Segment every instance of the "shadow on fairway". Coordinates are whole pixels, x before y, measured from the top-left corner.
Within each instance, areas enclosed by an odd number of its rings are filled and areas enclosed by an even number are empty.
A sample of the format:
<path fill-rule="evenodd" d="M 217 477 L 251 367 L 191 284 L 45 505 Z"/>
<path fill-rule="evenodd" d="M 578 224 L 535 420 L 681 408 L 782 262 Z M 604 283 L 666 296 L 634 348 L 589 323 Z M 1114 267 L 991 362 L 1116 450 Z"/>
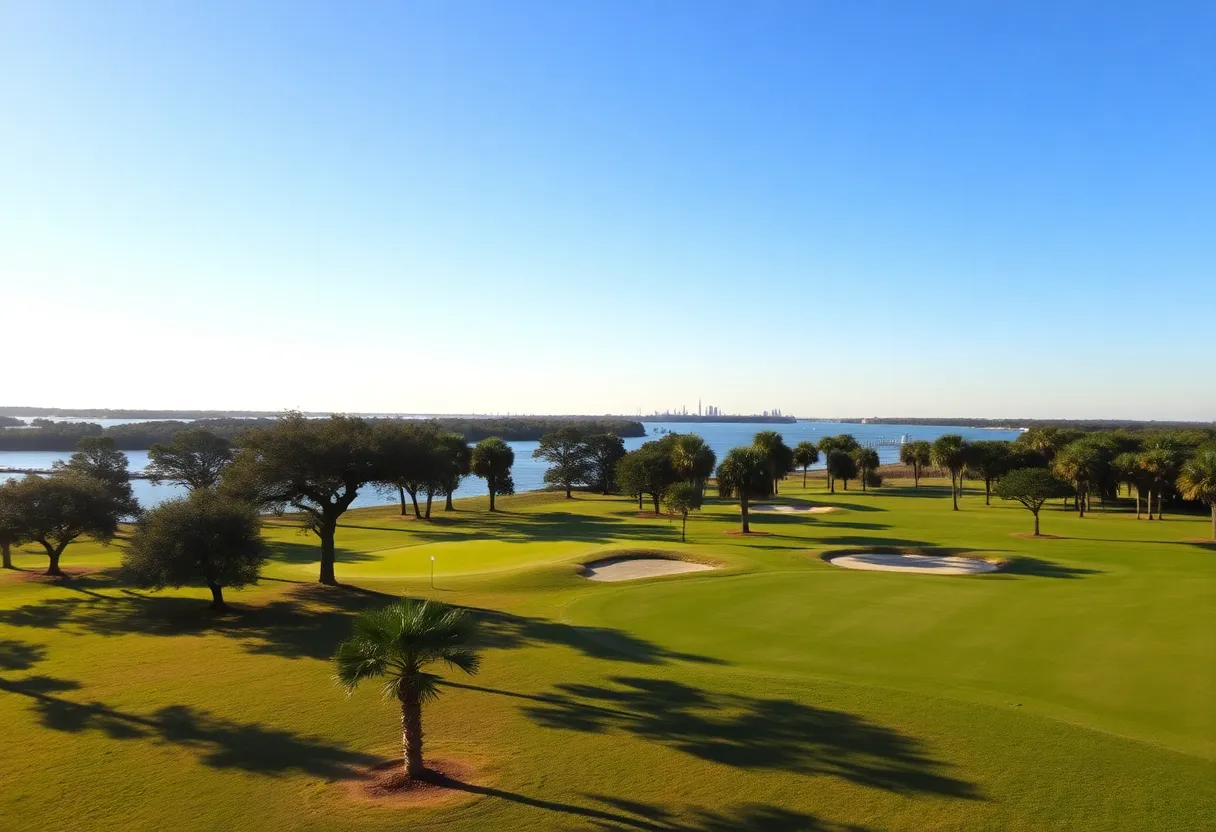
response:
<path fill-rule="evenodd" d="M 456 778 L 436 773 L 431 775 L 430 781 L 445 788 L 497 799 L 547 812 L 551 812 L 587 821 L 598 830 L 640 830 L 644 832 L 868 832 L 864 827 L 829 823 L 807 814 L 778 807 L 758 804 L 745 804 L 731 809 L 724 813 L 697 808 L 686 813 L 691 816 L 684 819 L 670 809 L 630 800 L 595 794 L 582 795 L 594 805 L 584 805 L 534 797 L 498 788 L 468 783 Z"/>
<path fill-rule="evenodd" d="M 321 552 L 320 543 L 315 540 L 311 543 L 295 543 L 266 541 L 271 561 L 289 564 L 311 564 L 320 562 Z M 339 548 L 335 552 L 337 563 L 355 563 L 373 561 L 378 559 L 374 554 Z"/>
<path fill-rule="evenodd" d="M 967 799 L 984 799 L 975 785 L 946 774 L 947 764 L 929 757 L 918 740 L 848 713 L 818 708 L 794 701 L 705 691 L 671 680 L 612 677 L 612 687 L 576 683 L 559 685 L 554 693 L 540 696 L 521 695 L 534 703 L 523 707 L 525 714 L 544 727 L 592 733 L 622 732 L 665 745 L 705 760 L 745 769 L 772 769 L 812 775 L 834 776 L 858 784 L 904 794 L 927 793 Z"/>
<path fill-rule="evenodd" d="M 679 529 L 672 523 L 641 523 L 622 517 L 591 515 L 561 511 L 517 513 L 499 511 L 494 513 L 464 514 L 458 517 L 438 516 L 431 519 L 392 525 L 342 524 L 340 528 L 395 532 L 408 536 L 412 541 L 427 542 L 492 540 L 509 543 L 530 543 L 544 540 L 601 543 L 633 539 L 679 539 Z M 625 512 L 630 519 L 635 513 Z"/>
<path fill-rule="evenodd" d="M 46 657 L 46 650 L 44 646 L 16 640 L 0 639 L 0 670 L 7 671 L 19 671 L 28 669 Z"/>
<path fill-rule="evenodd" d="M 326 780 L 351 776 L 357 769 L 379 762 L 374 757 L 345 749 L 320 739 L 253 723 L 234 722 L 185 705 L 175 705 L 162 708 L 149 715 L 129 713 L 98 702 L 76 702 L 58 694 L 81 689 L 78 682 L 44 676 L 35 676 L 15 681 L 0 679 L 0 691 L 27 698 L 44 726 L 53 730 L 74 734 L 96 732 L 115 740 L 146 740 L 156 743 L 177 745 L 195 751 L 202 763 L 214 768 L 234 769 L 271 776 L 300 771 Z"/>
<path fill-rule="evenodd" d="M 237 639 L 247 651 L 293 658 L 331 659 L 340 642 L 350 634 L 352 618 L 366 608 L 384 606 L 400 597 L 349 585 L 331 587 L 278 580 L 291 586 L 284 596 L 260 606 L 237 606 L 220 614 L 209 610 L 201 599 L 154 595 L 123 588 L 112 594 L 91 591 L 86 598 L 58 597 L 0 612 L 0 625 L 64 631 L 106 636 L 133 634 L 163 636 L 218 635 Z M 515 615 L 495 610 L 470 608 L 481 624 L 480 644 L 489 649 L 513 649 L 544 645 L 561 645 L 595 658 L 656 665 L 678 660 L 718 664 L 718 660 L 670 651 L 654 643 L 617 629 L 569 625 L 543 618 Z M 20 662 L 20 647 L 9 647 L 10 661 Z M 0 646 L 0 662 L 4 662 L 4 649 Z"/>
<path fill-rule="evenodd" d="M 1075 579 L 1097 574 L 1102 574 L 1100 570 L 1088 568 L 1071 567 L 1029 556 L 1014 555 L 996 572 L 980 576 L 982 580 L 1005 579 L 1017 576 L 1027 576 L 1062 579 Z"/>

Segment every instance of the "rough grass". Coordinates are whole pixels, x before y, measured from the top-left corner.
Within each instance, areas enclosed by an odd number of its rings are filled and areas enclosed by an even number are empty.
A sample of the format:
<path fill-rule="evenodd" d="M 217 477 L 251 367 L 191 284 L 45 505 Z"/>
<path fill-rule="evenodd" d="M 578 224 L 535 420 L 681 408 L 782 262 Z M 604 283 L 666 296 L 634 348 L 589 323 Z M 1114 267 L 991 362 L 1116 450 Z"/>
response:
<path fill-rule="evenodd" d="M 1043 529 L 1060 539 L 1025 540 L 1031 515 L 1007 503 L 988 507 L 971 491 L 956 514 L 941 484 L 823 495 L 823 484 L 790 479 L 781 494 L 843 509 L 823 515 L 752 515 L 765 537 L 727 537 L 738 510 L 714 501 L 688 521 L 689 543 L 681 545 L 676 521 L 636 518 L 636 502 L 584 494 L 507 497 L 493 516 L 476 500 L 427 523 L 399 518 L 392 507 L 351 512 L 339 533 L 339 589 L 316 587 L 316 544 L 282 519 L 268 527 L 275 559 L 259 587 L 229 594 L 234 612 L 211 614 L 204 590 L 150 593 L 123 586 L 112 573 L 121 545 L 73 544 L 63 562 L 88 573 L 62 582 L 31 580 L 28 572 L 0 576 L 0 718 L 6 742 L 0 760 L 0 827 L 7 829 L 189 830 L 358 829 L 886 830 L 1205 829 L 1216 809 L 1216 559 L 1205 545 L 1206 517 L 1137 522 L 1124 512 L 1095 512 L 1082 520 L 1055 507 L 1044 514 Z M 398 715 L 371 687 L 346 699 L 332 683 L 328 659 L 356 611 L 400 594 L 435 597 L 479 610 L 486 647 L 481 675 L 449 678 L 445 695 L 426 712 L 427 752 L 477 773 L 451 784 L 463 798 L 415 806 L 352 799 L 348 778 L 397 754 Z M 824 550 L 870 547 L 992 553 L 1010 561 L 1002 573 L 945 579 L 836 569 L 817 557 Z M 578 577 L 575 565 L 603 553 L 648 547 L 721 561 L 725 570 L 630 584 L 593 584 Z M 22 570 L 41 569 L 46 559 L 28 548 L 15 557 Z M 436 555 L 436 589 L 430 590 L 430 555 Z"/>

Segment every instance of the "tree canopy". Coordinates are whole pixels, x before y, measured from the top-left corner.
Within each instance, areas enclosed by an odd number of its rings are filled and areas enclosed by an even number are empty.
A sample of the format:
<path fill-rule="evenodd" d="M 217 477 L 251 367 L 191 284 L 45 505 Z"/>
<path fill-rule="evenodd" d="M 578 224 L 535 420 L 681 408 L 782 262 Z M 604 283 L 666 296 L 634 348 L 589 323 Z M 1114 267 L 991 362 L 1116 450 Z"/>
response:
<path fill-rule="evenodd" d="M 195 489 L 186 497 L 168 501 L 148 511 L 137 527 L 122 557 L 123 572 L 138 586 L 155 589 L 200 584 L 207 587 L 212 595 L 212 610 L 225 608 L 223 588 L 239 588 L 256 583 L 267 557 L 266 547 L 260 535 L 260 520 L 254 508 L 210 489 Z"/>
<path fill-rule="evenodd" d="M 384 478 L 384 454 L 377 444 L 377 435 L 366 421 L 357 417 L 339 415 L 324 419 L 308 419 L 298 413 L 288 413 L 278 419 L 272 426 L 250 430 L 240 438 L 238 453 L 223 474 L 221 488 L 237 499 L 280 513 L 291 507 L 298 510 L 306 528 L 318 535 L 321 545 L 319 582 L 335 585 L 335 539 L 338 520 L 356 498 L 361 488 Z"/>
<path fill-rule="evenodd" d="M 1034 536 L 1040 536 L 1039 512 L 1042 506 L 1047 500 L 1068 495 L 1073 490 L 1069 483 L 1044 468 L 1028 468 L 1009 471 L 996 483 L 995 492 L 1001 499 L 1018 501 L 1034 514 Z"/>
<path fill-rule="evenodd" d="M 149 451 L 149 464 L 146 470 L 152 483 L 169 482 L 179 484 L 191 490 L 213 488 L 218 484 L 224 468 L 232 461 L 233 453 L 231 442 L 206 430 L 198 428 L 189 428 L 176 433 L 170 442 L 153 444 Z"/>
<path fill-rule="evenodd" d="M 1197 500 L 1209 505 L 1212 518 L 1212 538 L 1216 541 L 1216 450 L 1202 450 L 1182 465 L 1177 480 L 1178 490 L 1185 499 Z"/>
<path fill-rule="evenodd" d="M 137 517 L 141 509 L 133 493 L 126 454 L 116 449 L 112 440 L 104 437 L 86 436 L 79 440 L 76 450 L 66 462 L 57 460 L 51 464 L 55 474 L 77 474 L 93 478 L 102 483 L 110 495 L 120 517 Z"/>
<path fill-rule="evenodd" d="M 915 488 L 919 488 L 919 480 L 925 467 L 931 464 L 932 458 L 930 442 L 922 440 L 903 443 L 900 447 L 900 463 L 912 467 Z"/>
<path fill-rule="evenodd" d="M 35 542 L 43 546 L 50 560 L 46 575 L 61 576 L 60 559 L 67 546 L 81 536 L 89 536 L 106 545 L 114 538 L 125 507 L 103 480 L 73 470 L 61 472 L 49 477 L 32 475 L 5 485 L 5 500 L 13 524 L 8 528 L 13 540 Z"/>
<path fill-rule="evenodd" d="M 544 482 L 562 487 L 568 500 L 572 497 L 572 487 L 591 481 L 592 475 L 592 462 L 589 449 L 580 430 L 572 427 L 564 427 L 542 437 L 537 448 L 533 452 L 532 457 L 548 462 L 550 466 L 544 474 Z"/>
<path fill-rule="evenodd" d="M 814 442 L 806 441 L 802 441 L 797 444 L 793 450 L 793 461 L 794 465 L 801 468 L 803 472 L 803 487 L 806 488 L 807 472 L 810 466 L 816 464 L 819 460 L 819 451 Z"/>
<path fill-rule="evenodd" d="M 617 487 L 615 476 L 617 464 L 626 453 L 623 440 L 619 435 L 607 433 L 589 435 L 586 439 L 588 458 L 590 465 L 590 485 L 605 496 Z"/>
<path fill-rule="evenodd" d="M 486 480 L 491 512 L 496 510 L 495 499 L 498 494 L 509 495 L 514 493 L 514 483 L 511 472 L 515 459 L 514 452 L 506 442 L 497 437 L 490 437 L 480 441 L 472 450 L 471 459 L 471 470 L 473 474 Z"/>
<path fill-rule="evenodd" d="M 953 504 L 953 510 L 958 510 L 958 500 L 962 474 L 968 458 L 967 444 L 960 434 L 944 434 L 936 439 L 931 446 L 931 457 L 933 464 L 950 471 L 952 483 L 951 487 Z"/>
<path fill-rule="evenodd" d="M 663 496 L 663 502 L 670 512 L 680 515 L 682 519 L 681 540 L 686 542 L 686 527 L 688 514 L 692 511 L 698 510 L 702 507 L 703 495 L 701 487 L 686 482 L 677 482 L 668 487 Z"/>

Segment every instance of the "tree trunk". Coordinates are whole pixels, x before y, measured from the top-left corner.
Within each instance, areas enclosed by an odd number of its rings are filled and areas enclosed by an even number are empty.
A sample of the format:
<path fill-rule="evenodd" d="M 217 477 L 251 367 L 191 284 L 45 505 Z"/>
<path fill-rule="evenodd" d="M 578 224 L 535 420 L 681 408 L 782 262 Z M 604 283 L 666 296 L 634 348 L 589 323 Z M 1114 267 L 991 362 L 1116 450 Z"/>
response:
<path fill-rule="evenodd" d="M 914 488 L 919 488 L 919 479 L 920 473 L 919 466 L 913 463 L 914 484 Z"/>
<path fill-rule="evenodd" d="M 1147 489 L 1147 519 L 1151 521 L 1155 518 L 1153 516 L 1152 499 L 1152 491 L 1151 487 Z"/>
<path fill-rule="evenodd" d="M 660 509 L 659 496 L 656 494 L 651 494 L 652 497 L 654 512 L 656 515 L 660 514 Z"/>
<path fill-rule="evenodd" d="M 1158 491 L 1157 504 L 1158 502 L 1157 520 L 1163 520 L 1163 507 L 1164 487 Z"/>
<path fill-rule="evenodd" d="M 408 778 L 413 779 L 421 777 L 425 772 L 422 749 L 423 738 L 420 701 L 414 696 L 407 695 L 401 698 L 402 715 L 401 719 L 404 763 L 405 772 Z"/>
<path fill-rule="evenodd" d="M 445 495 L 445 511 L 453 511 L 454 508 L 452 500 L 452 494 L 451 490 L 448 490 Z"/>
<path fill-rule="evenodd" d="M 337 585 L 334 569 L 336 557 L 335 553 L 336 519 L 324 518 L 318 531 L 318 535 L 321 541 L 321 557 L 319 582 L 328 585 Z"/>
<path fill-rule="evenodd" d="M 687 513 L 684 512 L 682 522 L 682 543 L 686 542 L 686 533 Z M 1216 514 L 1213 516 L 1216 517 Z"/>
<path fill-rule="evenodd" d="M 867 491 L 866 472 L 863 470 L 860 477 L 862 481 L 863 488 L 863 492 Z"/>
<path fill-rule="evenodd" d="M 413 507 L 415 517 L 420 520 L 422 516 L 417 497 L 417 489 L 410 489 L 409 493 Z"/>
<path fill-rule="evenodd" d="M 847 492 L 848 488 L 848 480 L 846 477 L 843 481 L 843 490 Z"/>
<path fill-rule="evenodd" d="M 746 534 L 750 533 L 748 506 L 748 499 L 742 495 L 740 500 L 742 519 L 742 532 Z"/>
<path fill-rule="evenodd" d="M 399 486 L 400 514 L 402 516 L 406 516 L 407 512 L 407 507 L 405 497 L 405 492 L 403 487 Z"/>
<path fill-rule="evenodd" d="M 990 506 L 991 486 L 991 477 L 987 477 L 985 480 L 985 502 L 986 506 Z"/>
<path fill-rule="evenodd" d="M 805 490 L 807 483 L 807 467 L 809 466 L 804 466 L 804 479 L 803 486 Z"/>
<path fill-rule="evenodd" d="M 1040 534 L 1039 513 L 1036 510 L 1034 513 L 1034 536 L 1038 537 Z"/>
<path fill-rule="evenodd" d="M 227 608 L 226 604 L 223 597 L 223 590 L 222 586 L 215 584 L 208 585 L 212 595 L 212 602 L 209 607 L 213 610 L 222 610 Z"/>
<path fill-rule="evenodd" d="M 831 494 L 835 494 L 835 477 L 830 475 L 828 476 L 829 490 Z"/>
<path fill-rule="evenodd" d="M 11 547 L 8 542 L 0 543 L 0 567 L 7 569 L 14 569 L 11 556 Z"/>
<path fill-rule="evenodd" d="M 491 512 L 495 511 L 495 490 L 491 487 L 489 490 L 489 509 Z"/>
<path fill-rule="evenodd" d="M 642 492 L 639 492 L 638 497 L 638 510 L 640 513 L 643 509 L 643 498 L 644 496 Z"/>
<path fill-rule="evenodd" d="M 1141 516 L 1141 497 L 1138 487 L 1135 492 L 1136 519 L 1138 520 L 1142 519 Z M 1129 489 L 1130 492 L 1130 486 Z"/>
<path fill-rule="evenodd" d="M 958 504 L 959 490 L 956 486 L 956 481 L 955 474 L 952 470 L 951 474 L 952 482 L 951 489 L 952 487 L 953 511 L 959 511 Z"/>
<path fill-rule="evenodd" d="M 66 544 L 53 547 L 44 544 L 48 551 L 49 563 L 48 569 L 45 574 L 48 576 L 64 576 L 59 564 L 62 552 Z"/>
<path fill-rule="evenodd" d="M 1079 515 L 1079 518 L 1084 518 L 1086 509 L 1085 494 L 1082 486 L 1078 483 L 1076 498 L 1076 504 Z"/>
<path fill-rule="evenodd" d="M 566 499 L 572 499 L 571 489 L 571 485 L 567 483 L 565 486 L 565 495 Z"/>
<path fill-rule="evenodd" d="M 1216 540 L 1216 500 L 1211 505 L 1212 533 L 1213 540 Z"/>
<path fill-rule="evenodd" d="M 433 494 L 428 489 L 426 499 L 425 518 L 430 519 L 431 515 L 431 511 L 433 499 Z"/>

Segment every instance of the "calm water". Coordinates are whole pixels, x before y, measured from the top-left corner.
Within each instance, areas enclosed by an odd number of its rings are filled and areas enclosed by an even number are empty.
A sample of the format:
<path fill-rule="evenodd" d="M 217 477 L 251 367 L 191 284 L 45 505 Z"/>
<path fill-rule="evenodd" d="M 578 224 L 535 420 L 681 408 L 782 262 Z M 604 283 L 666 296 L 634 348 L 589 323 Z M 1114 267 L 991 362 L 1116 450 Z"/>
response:
<path fill-rule="evenodd" d="M 749 444 L 757 430 L 776 429 L 790 446 L 804 440 L 817 441 L 824 436 L 850 432 L 862 443 L 884 439 L 932 440 L 945 433 L 957 433 L 970 440 L 991 439 L 1015 439 L 1019 431 L 941 426 L 871 425 L 822 422 L 801 422 L 777 425 L 748 423 L 726 424 L 644 423 L 648 432 L 648 437 L 625 439 L 625 448 L 634 450 L 644 442 L 662 435 L 658 431 L 701 434 L 721 459 L 732 447 Z M 515 451 L 516 459 L 513 474 L 518 492 L 543 488 L 544 463 L 531 457 L 539 443 L 535 441 L 508 442 Z M 0 467 L 50 468 L 53 461 L 67 458 L 70 454 L 64 452 L 36 451 L 16 452 L 0 451 Z M 148 507 L 181 494 L 183 489 L 170 485 L 153 485 L 146 480 L 133 480 L 133 489 L 141 504 Z M 361 491 L 353 506 L 358 507 L 395 502 L 395 495 L 386 497 L 370 487 Z M 456 492 L 456 497 L 483 496 L 486 492 L 483 480 L 469 476 Z M 148 463 L 147 451 L 127 451 L 132 472 L 143 469 Z M 898 447 L 879 447 L 878 451 L 882 463 L 898 461 Z M 23 475 L 0 474 L 0 481 L 10 477 Z M 123 420 L 106 420 L 115 424 Z M 823 468 L 822 463 L 812 468 Z"/>

